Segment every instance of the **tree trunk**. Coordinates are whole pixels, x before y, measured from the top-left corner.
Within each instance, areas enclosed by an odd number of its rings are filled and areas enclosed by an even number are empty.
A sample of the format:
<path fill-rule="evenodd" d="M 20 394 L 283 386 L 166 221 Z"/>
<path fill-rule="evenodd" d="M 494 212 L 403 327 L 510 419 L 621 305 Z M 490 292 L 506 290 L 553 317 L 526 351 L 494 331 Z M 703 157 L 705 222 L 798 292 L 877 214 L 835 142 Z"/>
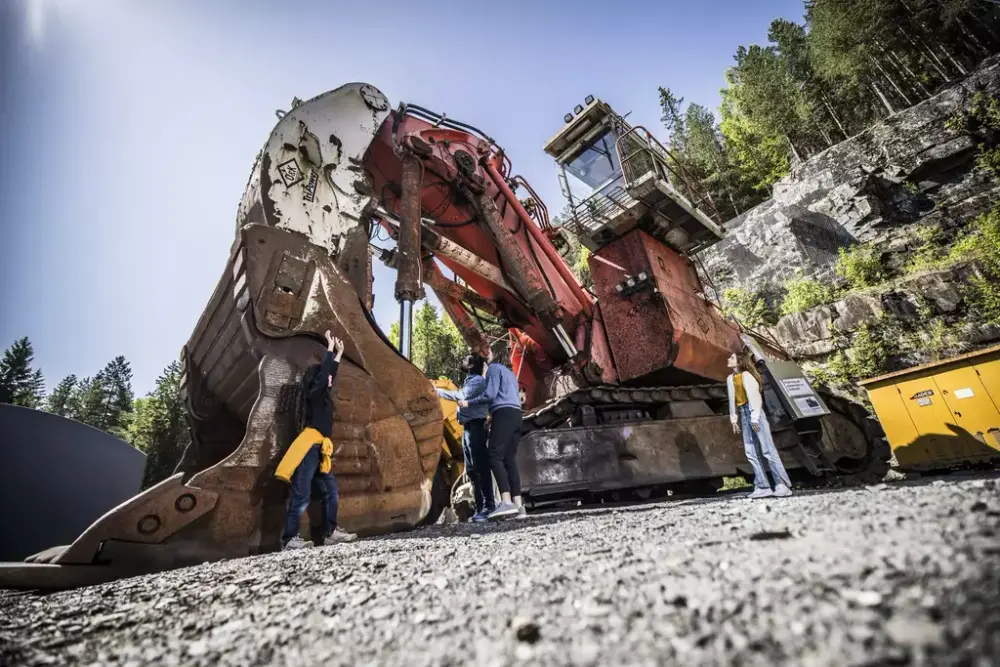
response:
<path fill-rule="evenodd" d="M 922 99 L 927 99 L 932 94 L 924 85 L 917 75 L 913 72 L 901 57 L 891 50 L 888 54 L 890 60 L 895 59 L 897 70 L 900 70 L 906 74 L 916 85 L 923 97 Z"/>
<path fill-rule="evenodd" d="M 961 75 L 965 76 L 968 72 L 958 61 L 953 58 L 944 45 L 939 43 L 939 48 L 944 54 L 947 59 L 951 61 L 953 65 L 957 68 Z M 916 22 L 918 26 L 924 33 L 930 35 L 934 34 L 924 22 L 917 19 Z M 911 14 L 916 20 L 916 15 L 905 1 L 901 3 Z M 918 34 L 918 39 L 925 44 L 929 51 L 933 52 L 923 39 Z M 943 63 L 938 59 L 939 64 L 943 67 Z"/>
<path fill-rule="evenodd" d="M 899 85 L 903 88 L 907 96 L 915 98 L 919 101 L 925 99 L 918 87 L 911 83 L 904 68 L 900 66 L 895 57 L 894 51 L 887 49 L 876 42 L 880 48 L 882 54 L 886 69 L 891 71 L 898 76 Z"/>
<path fill-rule="evenodd" d="M 795 144 L 792 143 L 792 138 L 785 134 L 785 141 L 787 141 L 792 150 L 792 155 L 794 155 L 796 160 L 802 160 L 802 156 L 799 152 L 795 147 Z"/>
<path fill-rule="evenodd" d="M 895 81 L 885 70 L 875 58 L 870 58 L 871 61 L 901 97 L 903 99 L 907 106 L 912 106 L 912 103 L 908 97 L 899 85 Z"/>
<path fill-rule="evenodd" d="M 960 63 L 955 59 L 943 44 L 940 47 L 941 50 L 945 55 L 959 71 L 962 76 L 968 75 L 968 70 Z"/>
<path fill-rule="evenodd" d="M 829 114 L 843 135 L 845 139 L 849 139 L 849 136 L 825 94 L 821 92 L 820 96 Z"/>
<path fill-rule="evenodd" d="M 942 66 L 943 64 L 939 62 L 935 55 L 924 45 L 920 45 L 906 30 L 901 28 L 900 31 L 917 51 L 922 53 L 927 58 L 930 65 L 946 83 L 951 77 L 946 73 Z"/>
<path fill-rule="evenodd" d="M 925 53 L 936 63 L 936 68 L 946 82 L 952 78 L 946 73 L 944 64 L 918 33 L 916 39 L 921 45 Z M 917 20 L 915 11 L 903 0 L 901 3 L 910 15 L 917 27 L 927 31 L 925 24 L 921 21 Z M 914 46 L 917 46 L 913 38 L 909 35 L 905 29 L 901 28 L 901 31 Z"/>
<path fill-rule="evenodd" d="M 974 13 L 970 11 L 968 14 L 978 24 L 983 27 L 983 28 L 990 37 L 994 45 L 1000 43 L 1000 37 L 993 26 L 985 22 Z"/>
<path fill-rule="evenodd" d="M 889 115 L 892 115 L 895 111 L 891 104 L 876 83 L 873 80 L 870 85 L 882 103 L 885 109 L 888 111 Z"/>
<path fill-rule="evenodd" d="M 955 22 L 966 36 L 969 41 L 985 56 L 989 55 L 990 51 L 979 39 L 972 28 L 967 25 L 959 14 L 956 18 Z"/>

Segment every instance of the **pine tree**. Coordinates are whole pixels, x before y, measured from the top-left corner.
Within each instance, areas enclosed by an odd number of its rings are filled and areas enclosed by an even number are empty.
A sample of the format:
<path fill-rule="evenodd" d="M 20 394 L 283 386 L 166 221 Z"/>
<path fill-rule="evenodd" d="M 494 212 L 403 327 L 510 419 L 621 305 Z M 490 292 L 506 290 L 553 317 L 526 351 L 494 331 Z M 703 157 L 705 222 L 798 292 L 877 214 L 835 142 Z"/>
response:
<path fill-rule="evenodd" d="M 105 430 L 119 437 L 125 438 L 128 418 L 132 410 L 132 403 L 134 395 L 131 386 L 132 373 L 129 362 L 122 356 L 118 356 L 107 365 L 103 372 L 107 380 L 106 393 L 106 423 Z"/>
<path fill-rule="evenodd" d="M 24 337 L 14 342 L 4 353 L 0 363 L 0 403 L 6 403 L 25 407 L 36 408 L 42 401 L 44 394 L 44 379 L 40 369 L 32 369 L 33 355 L 33 348 L 28 338 Z"/>
<path fill-rule="evenodd" d="M 84 378 L 77 386 L 71 399 L 74 410 L 73 414 L 67 415 L 83 423 L 102 430 L 106 429 L 108 424 L 106 410 L 106 402 L 105 398 L 107 382 L 104 372 L 100 372 L 93 377 Z"/>
<path fill-rule="evenodd" d="M 445 313 L 438 313 L 437 309 L 425 300 L 415 311 L 412 336 L 412 361 L 428 378 L 435 379 L 446 377 L 456 382 L 460 381 L 462 375 L 460 368 L 461 359 L 466 353 L 466 346 L 457 328 Z M 399 343 L 399 325 L 395 321 L 390 327 L 388 338 L 398 349 Z"/>
<path fill-rule="evenodd" d="M 15 398 L 15 403 L 22 406 L 34 409 L 39 409 L 43 404 L 45 397 L 45 386 L 44 377 L 40 369 L 36 369 L 31 375 L 24 388 Z"/>
<path fill-rule="evenodd" d="M 132 410 L 133 392 L 131 386 L 132 373 L 129 363 L 122 355 L 109 362 L 98 374 L 80 382 L 70 401 L 76 414 L 67 414 L 77 420 L 126 440 L 130 414 Z"/>
<path fill-rule="evenodd" d="M 45 410 L 49 412 L 60 416 L 73 418 L 77 411 L 75 404 L 77 384 L 77 377 L 71 374 L 59 382 L 59 383 L 48 398 L 46 402 Z"/>
<path fill-rule="evenodd" d="M 180 386 L 181 368 L 179 362 L 175 361 L 168 365 L 157 380 L 154 391 L 145 397 L 133 401 L 133 410 L 128 413 L 125 438 L 137 448 L 145 452 L 147 457 L 142 486 L 147 488 L 170 476 L 178 464 L 189 441 L 189 435 L 186 420 L 186 407 Z"/>

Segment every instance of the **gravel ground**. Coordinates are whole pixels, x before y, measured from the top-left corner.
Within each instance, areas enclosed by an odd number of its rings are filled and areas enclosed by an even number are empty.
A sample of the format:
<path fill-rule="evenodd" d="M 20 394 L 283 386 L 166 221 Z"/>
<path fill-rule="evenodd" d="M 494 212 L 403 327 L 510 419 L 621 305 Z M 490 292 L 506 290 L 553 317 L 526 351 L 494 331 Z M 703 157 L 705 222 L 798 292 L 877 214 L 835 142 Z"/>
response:
<path fill-rule="evenodd" d="M 766 665 L 1000 665 L 1000 476 L 981 475 L 799 494 L 789 499 L 750 501 L 739 496 L 539 514 L 526 521 L 486 526 L 442 526 L 344 545 L 216 563 L 57 594 L 0 594 L 0 664 L 312 665 L 703 664 Z"/>

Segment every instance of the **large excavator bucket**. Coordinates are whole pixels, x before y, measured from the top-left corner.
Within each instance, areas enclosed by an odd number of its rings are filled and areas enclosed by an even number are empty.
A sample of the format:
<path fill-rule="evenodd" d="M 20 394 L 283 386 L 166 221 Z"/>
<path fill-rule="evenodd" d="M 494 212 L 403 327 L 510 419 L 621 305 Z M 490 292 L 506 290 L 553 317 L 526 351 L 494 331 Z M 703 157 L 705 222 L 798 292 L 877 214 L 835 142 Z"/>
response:
<path fill-rule="evenodd" d="M 255 165 L 240 208 L 236 241 L 221 280 L 182 354 L 192 440 L 177 474 L 123 503 L 99 519 L 68 547 L 55 547 L 18 564 L 0 564 L 0 588 L 65 589 L 134 575 L 278 549 L 288 487 L 272 477 L 279 459 L 301 427 L 301 379 L 306 369 L 322 358 L 326 330 L 345 341 L 345 350 L 333 390 L 335 451 L 332 465 L 340 488 L 338 523 L 348 531 L 371 534 L 413 527 L 427 515 L 442 443 L 442 407 L 428 379 L 385 340 L 364 304 L 366 296 L 348 276 L 351 240 L 371 201 L 356 184 L 363 178 L 358 169 L 370 140 L 388 114 L 385 98 L 372 87 L 354 83 L 295 106 L 281 118 Z M 301 532 L 309 533 L 307 512 Z"/>
<path fill-rule="evenodd" d="M 299 429 L 300 383 L 305 368 L 319 361 L 325 349 L 321 333 L 328 330 L 345 341 L 345 351 L 334 388 L 334 469 L 340 488 L 339 522 L 346 530 L 369 534 L 416 526 L 430 510 L 432 479 L 439 460 L 442 440 L 442 408 L 428 380 L 378 334 L 355 292 L 323 250 L 286 231 L 253 225 L 244 228 L 226 271 L 185 352 L 185 382 L 189 395 L 193 439 L 183 465 L 190 466 L 225 453 L 221 460 L 184 481 L 180 472 L 110 511 L 67 548 L 41 553 L 24 564 L 0 564 L 0 587 L 50 589 L 67 588 L 218 559 L 240 557 L 278 549 L 285 504 L 285 485 L 272 478 L 277 462 Z"/>

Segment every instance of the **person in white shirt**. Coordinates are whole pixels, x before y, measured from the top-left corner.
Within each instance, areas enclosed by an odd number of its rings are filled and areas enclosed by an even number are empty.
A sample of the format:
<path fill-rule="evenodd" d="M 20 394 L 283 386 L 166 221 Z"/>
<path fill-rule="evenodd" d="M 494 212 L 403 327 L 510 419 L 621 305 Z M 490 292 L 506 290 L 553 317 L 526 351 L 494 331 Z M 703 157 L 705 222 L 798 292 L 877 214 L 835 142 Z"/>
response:
<path fill-rule="evenodd" d="M 729 359 L 729 367 L 734 371 L 727 379 L 730 414 L 734 433 L 740 433 L 741 424 L 745 454 L 754 471 L 754 490 L 748 498 L 785 497 L 792 495 L 789 478 L 781 460 L 771 434 L 768 420 L 764 410 L 761 388 L 755 373 L 750 370 L 748 361 L 734 353 Z M 773 490 L 758 454 L 758 443 L 776 485 Z"/>

